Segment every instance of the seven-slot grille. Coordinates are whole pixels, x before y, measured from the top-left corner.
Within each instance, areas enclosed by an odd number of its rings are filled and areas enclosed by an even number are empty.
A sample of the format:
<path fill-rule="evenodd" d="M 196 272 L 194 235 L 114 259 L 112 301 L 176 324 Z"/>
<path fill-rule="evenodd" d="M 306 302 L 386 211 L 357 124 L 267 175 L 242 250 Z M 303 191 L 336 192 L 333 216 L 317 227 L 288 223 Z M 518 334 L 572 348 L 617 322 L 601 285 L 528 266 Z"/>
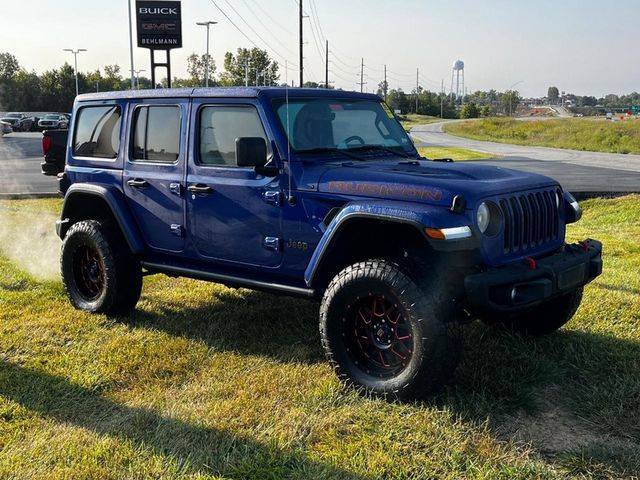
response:
<path fill-rule="evenodd" d="M 521 251 L 537 247 L 556 240 L 559 234 L 559 220 L 557 198 L 560 193 L 556 189 L 526 193 L 503 198 L 498 201 L 504 217 L 504 254 Z"/>

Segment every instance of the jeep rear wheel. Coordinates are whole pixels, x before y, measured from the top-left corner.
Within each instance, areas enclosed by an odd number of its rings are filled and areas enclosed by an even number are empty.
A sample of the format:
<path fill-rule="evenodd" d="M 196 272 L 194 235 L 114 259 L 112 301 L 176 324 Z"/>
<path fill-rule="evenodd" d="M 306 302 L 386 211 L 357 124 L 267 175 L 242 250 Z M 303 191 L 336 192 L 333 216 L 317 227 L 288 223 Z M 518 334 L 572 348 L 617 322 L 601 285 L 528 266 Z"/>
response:
<path fill-rule="evenodd" d="M 447 313 L 446 303 L 430 289 L 428 294 L 394 263 L 383 260 L 372 260 L 351 265 L 339 273 L 330 284 L 323 297 L 320 314 L 320 332 L 324 350 L 340 379 L 363 393 L 390 399 L 407 399 L 438 391 L 452 376 L 459 357 L 460 345 L 459 330 L 446 323 L 454 320 Z"/>
<path fill-rule="evenodd" d="M 109 224 L 93 220 L 77 222 L 68 231 L 63 242 L 61 256 L 61 270 L 64 287 L 74 308 L 92 313 L 104 313 L 110 315 L 125 314 L 134 309 L 141 294 L 142 282 L 142 273 L 140 263 L 131 255 L 125 242 L 117 229 Z"/>

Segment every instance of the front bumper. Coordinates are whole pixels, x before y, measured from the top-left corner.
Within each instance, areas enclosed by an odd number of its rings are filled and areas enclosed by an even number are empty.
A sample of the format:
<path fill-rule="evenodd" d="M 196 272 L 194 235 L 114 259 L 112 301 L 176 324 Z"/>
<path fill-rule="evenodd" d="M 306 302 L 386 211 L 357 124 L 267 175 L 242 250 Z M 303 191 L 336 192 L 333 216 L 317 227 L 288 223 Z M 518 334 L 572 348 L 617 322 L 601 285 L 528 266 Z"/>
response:
<path fill-rule="evenodd" d="M 521 263 L 493 269 L 485 272 L 470 275 L 465 278 L 465 288 L 468 305 L 474 313 L 500 313 L 505 314 L 516 313 L 526 310 L 553 298 L 574 290 L 588 283 L 602 273 L 602 244 L 596 240 L 587 240 L 578 244 L 566 245 L 558 252 L 549 256 L 535 260 L 527 259 Z"/>

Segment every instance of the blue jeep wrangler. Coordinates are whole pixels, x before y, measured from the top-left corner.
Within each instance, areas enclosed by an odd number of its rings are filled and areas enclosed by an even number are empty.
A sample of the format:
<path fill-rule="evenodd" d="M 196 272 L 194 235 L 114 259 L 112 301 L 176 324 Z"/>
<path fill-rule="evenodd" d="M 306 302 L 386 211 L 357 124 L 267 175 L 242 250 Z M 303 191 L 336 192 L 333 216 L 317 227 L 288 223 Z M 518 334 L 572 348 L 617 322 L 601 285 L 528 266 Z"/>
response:
<path fill-rule="evenodd" d="M 60 264 L 65 287 L 73 306 L 84 311 L 117 315 L 133 310 L 140 296 L 143 275 L 160 273 L 320 300 L 320 334 L 325 353 L 341 379 L 368 395 L 404 399 L 435 391 L 451 378 L 461 349 L 460 322 L 476 318 L 526 334 L 541 335 L 556 331 L 572 317 L 580 303 L 584 285 L 602 273 L 601 244 L 593 239 L 572 245 L 565 244 L 565 225 L 579 220 L 582 211 L 575 199 L 551 178 L 501 168 L 422 158 L 388 106 L 374 95 L 324 90 L 268 88 L 195 89 L 95 93 L 76 98 L 68 144 L 65 171 L 60 177 L 65 198 L 57 233 L 63 241 Z"/>

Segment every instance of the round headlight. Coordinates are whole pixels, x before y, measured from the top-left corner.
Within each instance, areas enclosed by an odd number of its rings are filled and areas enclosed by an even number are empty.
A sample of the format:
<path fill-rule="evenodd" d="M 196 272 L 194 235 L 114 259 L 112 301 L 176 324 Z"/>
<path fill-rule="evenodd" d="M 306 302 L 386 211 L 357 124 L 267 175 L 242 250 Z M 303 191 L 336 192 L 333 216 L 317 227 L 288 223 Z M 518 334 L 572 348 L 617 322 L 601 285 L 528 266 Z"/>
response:
<path fill-rule="evenodd" d="M 480 205 L 477 210 L 477 225 L 479 229 L 482 233 L 486 232 L 491 220 L 490 210 L 487 204 L 483 202 Z"/>

